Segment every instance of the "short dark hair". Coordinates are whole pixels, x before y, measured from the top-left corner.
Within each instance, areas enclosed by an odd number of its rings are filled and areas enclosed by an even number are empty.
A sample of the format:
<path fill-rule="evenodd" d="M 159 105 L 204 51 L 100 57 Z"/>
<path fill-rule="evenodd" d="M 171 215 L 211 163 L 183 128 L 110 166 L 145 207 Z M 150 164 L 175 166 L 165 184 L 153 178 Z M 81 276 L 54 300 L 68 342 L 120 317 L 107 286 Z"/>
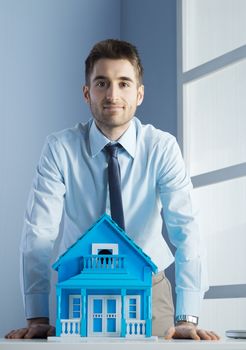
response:
<path fill-rule="evenodd" d="M 108 39 L 99 42 L 94 45 L 85 61 L 85 80 L 87 85 L 89 85 L 90 77 L 94 67 L 95 63 L 100 59 L 127 59 L 133 66 L 136 72 L 136 75 L 139 83 L 141 86 L 143 79 L 143 68 L 137 48 L 129 42 L 116 39 Z"/>

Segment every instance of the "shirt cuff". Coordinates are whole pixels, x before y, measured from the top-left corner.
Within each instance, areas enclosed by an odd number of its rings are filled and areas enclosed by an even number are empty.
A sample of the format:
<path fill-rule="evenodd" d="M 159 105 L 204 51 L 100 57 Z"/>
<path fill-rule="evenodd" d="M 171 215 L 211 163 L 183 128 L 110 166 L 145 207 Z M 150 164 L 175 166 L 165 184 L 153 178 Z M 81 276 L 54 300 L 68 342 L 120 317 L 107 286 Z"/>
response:
<path fill-rule="evenodd" d="M 205 293 L 201 292 L 182 291 L 177 293 L 176 310 L 176 316 L 182 315 L 186 315 L 195 316 L 199 317 L 200 313 L 201 303 L 203 299 L 204 294 Z"/>
<path fill-rule="evenodd" d="M 45 317 L 49 318 L 49 294 L 28 294 L 27 296 L 26 294 L 24 298 L 25 302 L 25 315 L 26 319 L 36 318 L 41 317 Z"/>

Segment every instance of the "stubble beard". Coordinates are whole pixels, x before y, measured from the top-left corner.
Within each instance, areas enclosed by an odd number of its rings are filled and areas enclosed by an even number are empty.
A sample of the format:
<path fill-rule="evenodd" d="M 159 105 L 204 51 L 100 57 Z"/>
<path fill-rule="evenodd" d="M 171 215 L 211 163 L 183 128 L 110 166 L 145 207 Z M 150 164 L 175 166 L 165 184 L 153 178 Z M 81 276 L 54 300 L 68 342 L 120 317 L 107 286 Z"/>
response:
<path fill-rule="evenodd" d="M 119 113 L 103 113 L 103 106 L 102 108 L 102 112 L 96 108 L 91 104 L 90 103 L 90 108 L 96 124 L 100 129 L 104 129 L 105 127 L 108 131 L 109 130 L 120 128 L 123 128 L 128 125 L 133 118 L 135 113 L 135 111 L 129 116 L 124 115 L 125 109 L 124 111 L 124 107 L 121 114 L 120 112 L 120 115 L 116 115 Z"/>

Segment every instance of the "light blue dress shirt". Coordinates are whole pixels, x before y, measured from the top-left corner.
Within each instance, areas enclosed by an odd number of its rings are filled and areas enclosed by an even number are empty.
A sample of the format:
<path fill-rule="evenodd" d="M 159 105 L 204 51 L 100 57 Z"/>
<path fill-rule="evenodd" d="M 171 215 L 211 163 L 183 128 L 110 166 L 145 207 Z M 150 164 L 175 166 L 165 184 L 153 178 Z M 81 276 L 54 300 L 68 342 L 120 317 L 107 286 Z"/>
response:
<path fill-rule="evenodd" d="M 177 248 L 175 256 L 177 301 L 176 308 L 176 315 L 199 315 L 200 303 L 207 286 L 207 282 L 204 263 L 204 249 L 198 227 L 192 197 L 192 185 L 187 175 L 181 153 L 175 138 L 171 135 L 155 128 L 151 125 L 142 125 L 138 118 L 133 118 L 129 127 L 119 140 L 122 147 L 118 155 L 121 171 L 123 204 L 125 216 L 126 232 L 152 259 L 161 271 L 167 268 L 174 259 L 162 235 L 163 219 L 161 213 L 162 209 L 171 242 Z M 50 260 L 54 244 L 60 229 L 62 229 L 59 253 L 63 253 L 69 247 L 105 212 L 110 215 L 109 193 L 107 182 L 107 157 L 104 147 L 109 141 L 98 129 L 92 119 L 86 123 L 53 134 L 48 137 L 43 149 L 29 197 L 24 223 L 21 245 L 21 276 L 26 318 L 48 317 L 48 299 L 50 284 Z"/>

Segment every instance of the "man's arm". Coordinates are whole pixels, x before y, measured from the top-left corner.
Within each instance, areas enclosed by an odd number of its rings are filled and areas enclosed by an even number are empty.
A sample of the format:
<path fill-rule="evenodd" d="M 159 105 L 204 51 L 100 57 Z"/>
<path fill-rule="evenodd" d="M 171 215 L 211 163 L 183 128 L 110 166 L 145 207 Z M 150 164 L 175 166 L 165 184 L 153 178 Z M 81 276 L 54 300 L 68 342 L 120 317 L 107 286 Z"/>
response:
<path fill-rule="evenodd" d="M 164 213 L 165 222 L 171 242 L 176 247 L 175 260 L 176 292 L 177 296 L 176 309 L 176 317 L 184 315 L 189 316 L 195 316 L 194 319 L 199 318 L 200 306 L 204 293 L 208 288 L 204 248 L 197 221 L 197 215 L 192 198 L 192 185 L 189 177 L 186 172 L 184 164 L 180 150 L 174 137 L 170 142 L 163 155 L 163 165 L 160 172 L 158 182 L 159 191 Z M 169 330 L 167 335 L 167 339 L 174 337 L 178 338 L 209 339 L 217 339 L 216 333 L 198 330 L 195 324 L 188 322 L 177 322 L 175 327 Z"/>
<path fill-rule="evenodd" d="M 7 333 L 6 337 L 11 338 L 19 338 L 45 337 L 54 330 L 49 324 L 49 311 L 48 307 L 50 284 L 50 261 L 55 240 L 59 231 L 59 227 L 62 215 L 65 190 L 64 180 L 61 171 L 61 153 L 58 143 L 54 137 L 49 137 L 43 149 L 29 197 L 24 223 L 20 250 L 21 256 L 21 286 L 27 323 L 27 327 Z"/>

